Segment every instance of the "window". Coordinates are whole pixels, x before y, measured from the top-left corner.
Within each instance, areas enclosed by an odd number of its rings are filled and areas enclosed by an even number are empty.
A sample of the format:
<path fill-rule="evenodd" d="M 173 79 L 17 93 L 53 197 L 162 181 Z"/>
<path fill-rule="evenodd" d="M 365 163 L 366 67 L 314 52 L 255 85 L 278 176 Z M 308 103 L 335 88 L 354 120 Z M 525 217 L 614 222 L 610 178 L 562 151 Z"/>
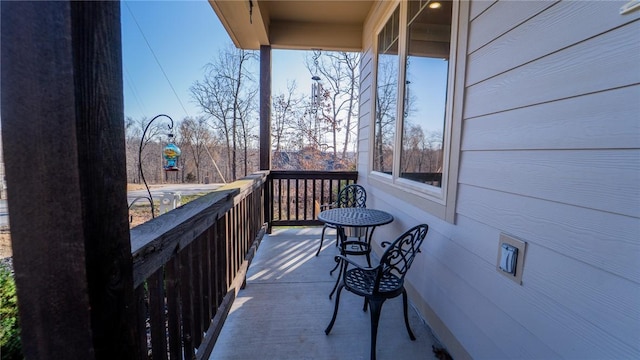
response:
<path fill-rule="evenodd" d="M 392 171 L 396 128 L 399 61 L 398 55 L 399 35 L 399 8 L 396 9 L 378 36 L 377 81 L 375 122 L 374 153 L 373 170 L 391 175 Z"/>
<path fill-rule="evenodd" d="M 393 183 L 403 187 L 408 186 L 422 193 L 437 197 L 442 204 L 445 195 L 443 189 L 446 178 L 448 144 L 450 116 L 448 98 L 452 68 L 450 60 L 452 51 L 452 26 L 454 2 L 450 0 L 434 1 L 417 0 L 403 2 L 393 13 L 379 32 L 377 38 L 376 91 L 372 171 L 389 175 Z"/>
<path fill-rule="evenodd" d="M 441 187 L 443 166 L 443 151 L 445 131 L 445 116 L 451 33 L 452 2 L 440 2 L 438 7 L 429 7 L 437 2 L 409 1 L 406 30 L 405 80 L 402 129 L 402 134 L 399 177 L 438 187 Z"/>

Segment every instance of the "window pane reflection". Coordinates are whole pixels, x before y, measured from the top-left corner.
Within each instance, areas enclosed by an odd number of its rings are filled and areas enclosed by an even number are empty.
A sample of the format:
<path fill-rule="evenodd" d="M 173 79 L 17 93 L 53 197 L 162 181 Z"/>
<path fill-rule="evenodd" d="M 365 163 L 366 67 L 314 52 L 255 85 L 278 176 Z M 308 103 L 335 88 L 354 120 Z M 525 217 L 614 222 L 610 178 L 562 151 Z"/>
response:
<path fill-rule="evenodd" d="M 397 111 L 397 97 L 399 68 L 398 49 L 399 17 L 399 12 L 397 8 L 378 36 L 378 49 L 376 87 L 376 111 L 375 118 L 373 160 L 373 170 L 391 174 L 392 168 Z"/>
<path fill-rule="evenodd" d="M 400 177 L 439 187 L 441 187 L 443 164 L 443 151 L 445 131 L 445 116 L 449 59 L 451 32 L 451 1 L 441 1 L 441 8 L 431 9 L 426 2 L 410 1 L 408 16 L 406 70 L 402 134 L 402 146 L 400 158 Z"/>

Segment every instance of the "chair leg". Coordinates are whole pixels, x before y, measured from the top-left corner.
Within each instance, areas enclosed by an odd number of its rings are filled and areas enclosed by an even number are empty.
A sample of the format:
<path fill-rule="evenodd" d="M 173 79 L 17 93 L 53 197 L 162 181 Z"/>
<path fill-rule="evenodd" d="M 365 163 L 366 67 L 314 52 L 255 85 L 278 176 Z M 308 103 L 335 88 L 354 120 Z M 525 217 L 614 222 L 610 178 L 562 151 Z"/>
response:
<path fill-rule="evenodd" d="M 369 299 L 370 306 L 371 326 L 371 339 L 370 360 L 376 360 L 376 351 L 377 333 L 380 315 L 382 306 L 384 302 L 384 299 Z"/>
<path fill-rule="evenodd" d="M 335 270 L 338 269 L 338 268 L 341 264 L 341 262 L 337 262 L 337 263 L 334 267 L 330 272 L 330 275 L 332 275 Z M 339 273 L 340 274 L 342 271 L 339 272 Z"/>
<path fill-rule="evenodd" d="M 344 228 L 338 226 L 336 230 L 337 234 L 337 238 L 336 242 L 340 242 L 340 252 L 343 256 L 344 254 L 343 242 L 346 241 L 346 236 L 344 232 Z M 336 264 L 336 266 L 330 271 L 330 275 L 334 274 L 333 273 L 338 267 L 343 262 L 340 262 Z M 340 267 L 340 275 L 342 272 L 342 267 Z"/>
<path fill-rule="evenodd" d="M 411 329 L 409 324 L 408 315 L 408 302 L 406 290 L 403 287 L 403 293 L 402 291 L 403 299 L 403 303 L 404 317 L 406 328 L 408 332 L 409 336 L 412 341 L 416 340 L 416 338 Z"/>
<path fill-rule="evenodd" d="M 342 289 L 344 288 L 344 284 L 341 284 L 337 291 L 336 297 L 334 310 L 332 318 L 329 324 L 325 330 L 325 334 L 328 335 L 330 332 L 335 322 L 337 315 L 339 304 L 340 297 Z"/>
<path fill-rule="evenodd" d="M 342 267 L 345 266 L 341 260 L 338 265 L 331 271 L 332 274 L 337 267 L 338 266 L 340 266 L 340 270 L 337 277 L 336 282 L 329 296 L 329 299 L 331 299 L 336 290 L 337 289 L 341 279 L 343 270 Z"/>
<path fill-rule="evenodd" d="M 316 256 L 318 256 L 322 248 L 322 246 L 326 229 L 327 229 L 327 226 L 324 226 L 321 235 L 321 239 L 319 247 L 317 251 Z"/>

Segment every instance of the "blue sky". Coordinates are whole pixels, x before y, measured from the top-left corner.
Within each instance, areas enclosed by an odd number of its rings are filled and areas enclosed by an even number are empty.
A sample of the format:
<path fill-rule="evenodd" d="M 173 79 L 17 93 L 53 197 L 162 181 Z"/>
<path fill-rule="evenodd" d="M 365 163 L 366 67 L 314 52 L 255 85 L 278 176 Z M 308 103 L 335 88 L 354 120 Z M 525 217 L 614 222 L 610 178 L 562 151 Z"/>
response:
<path fill-rule="evenodd" d="M 204 77 L 203 66 L 217 56 L 219 50 L 233 44 L 207 0 L 203 1 L 122 1 L 121 6 L 125 116 L 137 118 L 144 116 L 150 118 L 163 112 L 178 121 L 186 116 L 197 116 L 201 112 L 191 98 L 189 88 L 194 82 Z M 273 78 L 272 82 L 274 95 L 285 90 L 287 81 L 296 80 L 299 92 L 308 93 L 311 85 L 310 75 L 304 66 L 304 51 L 293 51 L 273 50 L 272 57 Z M 256 63 L 256 78 L 258 68 Z"/>

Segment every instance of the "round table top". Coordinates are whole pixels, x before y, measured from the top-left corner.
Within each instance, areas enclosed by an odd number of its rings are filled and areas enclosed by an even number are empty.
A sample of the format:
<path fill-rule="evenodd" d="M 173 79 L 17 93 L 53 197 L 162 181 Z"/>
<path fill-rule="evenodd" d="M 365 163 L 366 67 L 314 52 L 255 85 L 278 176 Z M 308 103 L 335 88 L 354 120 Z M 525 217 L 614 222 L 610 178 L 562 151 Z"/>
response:
<path fill-rule="evenodd" d="M 354 227 L 369 227 L 387 224 L 393 221 L 394 219 L 392 215 L 386 212 L 380 210 L 364 208 L 335 208 L 333 209 L 326 210 L 318 214 L 318 220 L 330 224 L 337 226 Z"/>

